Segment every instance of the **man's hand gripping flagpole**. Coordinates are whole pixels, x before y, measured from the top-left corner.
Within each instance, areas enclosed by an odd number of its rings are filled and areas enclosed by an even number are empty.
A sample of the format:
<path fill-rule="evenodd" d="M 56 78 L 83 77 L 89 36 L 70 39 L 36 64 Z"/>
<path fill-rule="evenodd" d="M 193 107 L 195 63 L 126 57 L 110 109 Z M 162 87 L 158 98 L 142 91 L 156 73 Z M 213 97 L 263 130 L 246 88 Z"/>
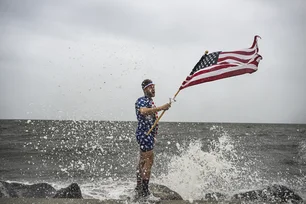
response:
<path fill-rule="evenodd" d="M 146 134 L 149 135 L 154 128 L 158 123 L 159 121 L 166 111 L 167 110 L 163 110 L 162 114 L 159 116 L 157 120 L 156 120 L 151 128 Z M 171 103 L 176 101 L 175 99 L 178 94 L 179 93 L 181 89 L 179 89 L 176 93 L 172 99 L 170 97 L 170 102 L 168 103 L 172 104 Z M 207 49 L 205 52 L 205 55 L 209 54 L 208 53 Z"/>
<path fill-rule="evenodd" d="M 166 111 L 167 110 L 163 110 L 163 111 L 160 116 L 156 119 L 152 127 L 151 128 L 146 134 L 149 135 L 154 128 L 157 124 Z M 170 97 L 170 102 L 168 103 L 172 104 L 170 103 L 175 102 L 175 99 L 179 92 L 180 92 L 180 88 L 176 93 L 172 99 Z"/>

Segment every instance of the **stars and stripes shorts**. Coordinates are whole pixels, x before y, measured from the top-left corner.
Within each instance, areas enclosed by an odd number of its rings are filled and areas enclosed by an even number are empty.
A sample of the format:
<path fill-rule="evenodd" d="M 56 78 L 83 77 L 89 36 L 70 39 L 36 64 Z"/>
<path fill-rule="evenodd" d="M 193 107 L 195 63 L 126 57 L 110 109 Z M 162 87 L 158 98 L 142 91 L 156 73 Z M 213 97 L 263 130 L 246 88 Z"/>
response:
<path fill-rule="evenodd" d="M 137 135 L 136 137 L 137 141 L 140 146 L 140 150 L 143 152 L 144 152 L 148 151 L 153 150 L 154 146 L 154 140 L 153 136 L 150 135 L 148 136 L 144 134 L 145 135 Z"/>

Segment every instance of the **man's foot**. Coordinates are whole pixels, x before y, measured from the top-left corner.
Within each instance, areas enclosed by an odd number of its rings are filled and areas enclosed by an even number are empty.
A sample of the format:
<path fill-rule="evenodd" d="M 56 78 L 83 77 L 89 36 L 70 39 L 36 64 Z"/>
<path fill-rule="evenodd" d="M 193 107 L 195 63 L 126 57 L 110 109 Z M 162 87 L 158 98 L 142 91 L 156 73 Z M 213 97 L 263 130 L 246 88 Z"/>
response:
<path fill-rule="evenodd" d="M 143 190 L 142 185 L 137 185 L 134 190 L 135 192 L 135 196 L 138 197 L 142 197 L 143 192 L 142 194 Z"/>
<path fill-rule="evenodd" d="M 142 188 L 142 197 L 148 197 L 150 194 L 149 187 L 148 183 L 149 185 L 149 180 L 147 179 L 143 179 Z"/>
<path fill-rule="evenodd" d="M 149 197 L 151 194 L 149 190 L 147 189 L 148 190 L 143 190 L 142 195 L 142 197 Z"/>
<path fill-rule="evenodd" d="M 141 191 L 142 190 L 142 186 L 141 185 L 137 185 L 134 190 L 136 192 Z"/>
<path fill-rule="evenodd" d="M 134 190 L 136 192 L 142 192 L 142 185 L 137 185 Z"/>

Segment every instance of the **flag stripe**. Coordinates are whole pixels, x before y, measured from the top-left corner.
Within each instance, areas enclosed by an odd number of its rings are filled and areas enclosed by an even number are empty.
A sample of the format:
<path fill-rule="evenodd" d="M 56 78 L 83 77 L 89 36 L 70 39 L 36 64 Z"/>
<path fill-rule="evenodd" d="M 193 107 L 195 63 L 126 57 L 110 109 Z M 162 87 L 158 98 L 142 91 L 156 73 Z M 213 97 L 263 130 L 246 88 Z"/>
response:
<path fill-rule="evenodd" d="M 220 62 L 224 61 L 231 60 L 242 63 L 247 63 L 255 56 L 251 56 L 247 58 L 240 58 L 232 56 L 227 56 L 229 57 L 221 58 L 217 61 L 219 62 L 220 60 Z"/>
<path fill-rule="evenodd" d="M 225 78 L 229 78 L 230 77 L 244 74 L 248 73 L 252 73 L 256 71 L 257 69 L 256 70 L 251 68 L 242 68 L 244 69 L 239 69 L 223 73 L 216 75 L 210 76 L 205 78 L 201 78 L 197 80 L 193 81 L 192 81 L 185 86 L 181 86 L 180 90 L 186 88 L 188 84 L 188 87 L 202 83 L 208 82 Z"/>
<path fill-rule="evenodd" d="M 251 56 L 253 56 L 257 54 L 257 52 L 255 52 L 252 54 L 244 54 L 230 53 L 224 54 L 224 52 L 221 52 L 219 56 L 219 60 L 221 58 L 225 58 L 231 56 L 239 58 L 247 58 Z"/>
<path fill-rule="evenodd" d="M 257 64 L 253 64 L 251 65 L 232 66 L 225 69 L 223 68 L 215 70 L 201 74 L 198 75 L 191 78 L 193 79 L 186 81 L 183 82 L 182 86 L 187 86 L 185 85 L 190 83 L 188 82 L 196 81 L 200 79 L 210 77 L 215 75 L 219 75 L 224 73 L 233 71 L 241 69 L 244 69 L 248 67 L 255 70 L 257 66 L 255 65 Z"/>
<path fill-rule="evenodd" d="M 257 42 L 257 38 L 260 38 L 261 40 L 261 37 L 257 35 L 255 36 L 254 37 L 253 43 L 251 47 L 252 48 L 256 47 L 254 46 L 258 47 Z"/>
<path fill-rule="evenodd" d="M 185 81 L 187 81 L 193 79 L 193 78 L 203 74 L 215 71 L 226 68 L 231 67 L 238 66 L 235 64 L 224 64 L 220 65 L 214 65 L 212 66 L 208 69 L 204 69 L 200 70 L 191 76 L 188 76 Z"/>
<path fill-rule="evenodd" d="M 244 49 L 246 50 L 234 51 L 228 51 L 220 53 L 222 54 L 226 54 L 233 55 L 231 54 L 246 55 L 252 55 L 258 52 L 258 50 L 256 49 Z"/>

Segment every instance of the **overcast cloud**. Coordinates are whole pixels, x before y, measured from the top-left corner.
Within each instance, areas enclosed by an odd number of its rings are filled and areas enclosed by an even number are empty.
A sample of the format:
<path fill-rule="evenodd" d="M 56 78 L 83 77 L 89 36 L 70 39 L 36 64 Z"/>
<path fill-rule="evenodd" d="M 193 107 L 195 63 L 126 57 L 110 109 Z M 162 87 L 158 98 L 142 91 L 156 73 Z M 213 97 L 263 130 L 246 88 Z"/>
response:
<path fill-rule="evenodd" d="M 306 66 L 305 48 L 306 42 L 306 2 L 302 0 L 272 0 L 268 1 L 248 0 L 183 1 L 175 0 L 170 1 L 112 0 L 73 0 L 69 1 L 49 0 L 0 0 L 0 119 L 70 119 L 109 120 L 136 120 L 134 106 L 135 100 L 143 94 L 140 85 L 142 79 L 151 78 L 156 84 L 155 104 L 160 105 L 167 102 L 172 97 L 205 50 L 214 51 L 222 50 L 226 51 L 250 47 L 254 35 L 260 35 L 259 46 L 263 59 L 260 63 L 258 71 L 253 74 L 240 76 L 212 82 L 184 89 L 177 97 L 177 101 L 161 120 L 166 121 L 236 122 L 285 123 L 306 123 Z"/>

